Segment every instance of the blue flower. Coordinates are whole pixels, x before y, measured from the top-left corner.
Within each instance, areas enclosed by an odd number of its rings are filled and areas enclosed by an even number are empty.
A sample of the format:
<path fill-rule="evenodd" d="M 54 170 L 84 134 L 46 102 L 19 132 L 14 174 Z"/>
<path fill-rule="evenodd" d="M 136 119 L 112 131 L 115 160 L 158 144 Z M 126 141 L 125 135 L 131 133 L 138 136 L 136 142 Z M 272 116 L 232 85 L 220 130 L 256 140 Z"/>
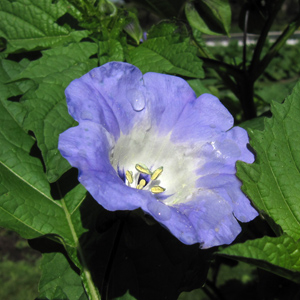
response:
<path fill-rule="evenodd" d="M 241 183 L 236 176 L 235 164 L 238 159 L 248 163 L 254 162 L 254 155 L 247 149 L 248 137 L 245 129 L 233 127 L 233 117 L 215 96 L 204 94 L 197 98 L 187 82 L 178 77 L 155 73 L 142 74 L 139 69 L 130 64 L 118 62 L 110 62 L 73 81 L 66 89 L 66 95 L 69 113 L 80 124 L 61 134 L 59 140 L 59 150 L 72 166 L 79 169 L 79 180 L 99 204 L 108 210 L 133 210 L 140 207 L 146 213 L 151 215 L 181 241 L 186 244 L 200 243 L 201 248 L 207 248 L 232 242 L 241 231 L 238 221 L 247 222 L 255 218 L 258 214 L 241 190 Z"/>

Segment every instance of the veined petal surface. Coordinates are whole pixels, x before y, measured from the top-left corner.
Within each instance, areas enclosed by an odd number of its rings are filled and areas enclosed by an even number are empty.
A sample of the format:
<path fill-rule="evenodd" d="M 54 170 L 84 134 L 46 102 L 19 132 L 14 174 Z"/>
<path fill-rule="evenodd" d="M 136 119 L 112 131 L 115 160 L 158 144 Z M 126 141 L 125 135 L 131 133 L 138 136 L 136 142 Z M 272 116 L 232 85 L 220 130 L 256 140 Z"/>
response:
<path fill-rule="evenodd" d="M 73 81 L 66 90 L 66 95 L 69 112 L 79 125 L 62 133 L 59 140 L 59 150 L 72 166 L 79 169 L 79 180 L 87 189 L 99 204 L 109 210 L 132 210 L 140 207 L 146 213 L 151 215 L 181 241 L 186 244 L 200 243 L 201 248 L 206 248 L 231 243 L 241 231 L 238 221 L 247 222 L 255 218 L 258 214 L 241 190 L 241 183 L 236 176 L 235 164 L 238 159 L 248 163 L 254 162 L 254 155 L 247 149 L 248 135 L 243 128 L 233 127 L 233 117 L 214 95 L 204 94 L 197 98 L 187 82 L 175 76 L 153 73 L 142 74 L 139 69 L 127 63 L 110 62 Z"/>

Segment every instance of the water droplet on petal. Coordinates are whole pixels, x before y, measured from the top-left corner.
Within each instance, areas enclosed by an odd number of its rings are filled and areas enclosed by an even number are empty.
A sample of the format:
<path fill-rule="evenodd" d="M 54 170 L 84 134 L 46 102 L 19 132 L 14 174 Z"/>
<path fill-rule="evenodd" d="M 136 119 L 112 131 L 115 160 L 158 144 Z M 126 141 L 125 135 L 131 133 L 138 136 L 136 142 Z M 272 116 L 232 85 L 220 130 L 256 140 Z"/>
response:
<path fill-rule="evenodd" d="M 93 120 L 93 116 L 90 112 L 86 111 L 82 111 L 82 112 L 80 116 L 82 120 Z"/>
<path fill-rule="evenodd" d="M 84 149 L 80 149 L 78 152 L 78 156 L 79 156 L 83 158 L 87 158 L 88 157 L 86 151 Z"/>
<path fill-rule="evenodd" d="M 73 115 L 75 111 L 74 107 L 70 105 L 68 105 L 68 111 L 70 115 Z"/>
<path fill-rule="evenodd" d="M 146 100 L 144 94 L 140 91 L 136 89 L 131 89 L 127 91 L 127 98 L 128 100 L 131 104 L 132 108 L 136 111 L 140 111 L 144 109 L 146 104 Z"/>
<path fill-rule="evenodd" d="M 170 219 L 172 214 L 171 208 L 166 205 L 163 203 L 157 200 L 152 200 L 154 201 L 149 202 L 147 206 L 152 216 L 159 221 L 166 221 Z"/>

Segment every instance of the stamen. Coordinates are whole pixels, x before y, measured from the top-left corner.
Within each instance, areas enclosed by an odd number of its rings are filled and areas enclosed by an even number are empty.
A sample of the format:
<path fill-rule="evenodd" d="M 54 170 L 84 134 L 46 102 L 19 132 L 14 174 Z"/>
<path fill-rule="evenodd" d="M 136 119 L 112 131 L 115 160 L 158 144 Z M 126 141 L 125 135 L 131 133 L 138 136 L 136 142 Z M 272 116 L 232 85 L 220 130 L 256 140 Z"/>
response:
<path fill-rule="evenodd" d="M 142 178 L 136 188 L 139 189 L 144 189 L 142 188 L 146 185 L 146 181 L 143 179 Z"/>
<path fill-rule="evenodd" d="M 136 164 L 135 166 L 136 170 L 140 172 L 141 173 L 151 175 L 151 171 L 144 165 L 140 164 Z"/>
<path fill-rule="evenodd" d="M 126 178 L 131 185 L 133 182 L 133 175 L 132 171 L 126 171 Z"/>
<path fill-rule="evenodd" d="M 161 167 L 157 169 L 152 173 L 151 178 L 151 180 L 156 180 L 160 175 L 163 171 L 163 167 Z"/>
<path fill-rule="evenodd" d="M 159 186 L 154 186 L 150 189 L 152 193 L 156 194 L 161 193 L 165 191 L 165 189 Z"/>
<path fill-rule="evenodd" d="M 146 165 L 142 164 L 135 164 L 135 169 L 139 172 L 134 174 L 132 171 L 127 170 L 125 173 L 128 187 L 132 184 L 136 185 L 136 189 L 137 189 L 141 190 L 145 188 L 145 190 L 149 191 L 149 190 L 154 194 L 158 194 L 164 192 L 166 189 L 162 187 L 157 185 L 153 186 L 153 181 L 157 179 L 161 174 L 163 171 L 163 166 L 157 168 L 153 173 Z M 142 179 L 138 181 L 140 174 L 143 174 L 150 175 L 150 179 L 148 182 L 144 179 Z"/>

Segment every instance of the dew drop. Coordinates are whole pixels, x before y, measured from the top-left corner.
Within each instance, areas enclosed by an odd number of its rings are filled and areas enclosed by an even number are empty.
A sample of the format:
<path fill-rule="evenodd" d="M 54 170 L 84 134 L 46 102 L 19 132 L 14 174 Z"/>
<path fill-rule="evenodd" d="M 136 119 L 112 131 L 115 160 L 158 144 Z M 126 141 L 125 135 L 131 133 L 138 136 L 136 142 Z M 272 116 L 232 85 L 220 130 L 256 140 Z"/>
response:
<path fill-rule="evenodd" d="M 153 217 L 159 221 L 166 221 L 170 219 L 172 213 L 171 208 L 157 200 L 155 200 L 148 203 L 147 207 L 150 213 Z"/>
<path fill-rule="evenodd" d="M 78 152 L 78 156 L 84 158 L 88 158 L 86 151 L 84 149 L 80 149 Z"/>
<path fill-rule="evenodd" d="M 93 120 L 93 116 L 90 112 L 86 111 L 82 111 L 82 112 L 80 116 L 82 120 Z"/>
<path fill-rule="evenodd" d="M 74 115 L 75 110 L 73 106 L 69 106 L 68 109 L 69 114 L 72 116 Z"/>
<path fill-rule="evenodd" d="M 132 108 L 136 111 L 140 111 L 144 109 L 145 107 L 146 102 L 144 94 L 140 91 L 136 89 L 132 89 L 128 90 L 126 95 L 128 100 L 131 104 Z"/>

